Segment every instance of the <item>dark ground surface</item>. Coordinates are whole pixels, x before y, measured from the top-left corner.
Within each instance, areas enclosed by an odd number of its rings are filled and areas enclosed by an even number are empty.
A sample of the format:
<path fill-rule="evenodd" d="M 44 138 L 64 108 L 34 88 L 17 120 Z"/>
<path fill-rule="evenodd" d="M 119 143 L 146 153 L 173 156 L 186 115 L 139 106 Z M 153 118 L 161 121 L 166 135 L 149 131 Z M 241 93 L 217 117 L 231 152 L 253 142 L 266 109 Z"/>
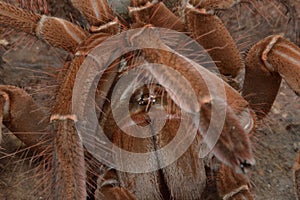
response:
<path fill-rule="evenodd" d="M 254 170 L 251 174 L 251 182 L 256 199 L 295 199 L 293 192 L 292 173 L 293 164 L 300 146 L 300 99 L 283 83 L 271 112 L 264 120 L 260 122 L 252 140 L 255 151 L 256 159 L 257 163 Z M 18 86 L 26 89 L 38 101 L 43 105 L 43 101 L 48 97 L 39 93 L 48 89 L 53 89 L 54 86 L 47 83 L 49 78 L 45 73 L 54 73 L 56 69 L 60 69 L 66 54 L 58 49 L 54 49 L 32 37 L 21 34 L 10 34 L 10 37 L 0 37 L 0 84 L 9 84 Z M 277 1 L 263 1 L 259 5 L 264 7 L 257 7 L 255 12 L 252 5 L 237 7 L 233 10 L 220 13 L 220 15 L 230 29 L 242 52 L 252 44 L 262 38 L 273 33 L 283 33 L 293 41 L 299 40 L 299 36 L 295 35 L 295 31 L 299 26 L 294 22 L 287 23 L 291 13 L 283 15 L 285 8 L 279 7 Z M 34 181 L 27 181 L 25 174 L 30 168 L 29 161 L 19 161 L 20 155 L 3 158 L 0 161 L 0 199 L 38 199 L 28 194 L 34 189 L 33 185 Z M 5 134 L 1 145 L 5 153 L 14 151 L 22 144 L 8 135 Z M 66 17 L 71 9 L 62 2 L 55 4 L 50 0 L 50 12 L 58 16 Z M 296 16 L 300 16 L 300 1 L 291 1 L 295 9 L 292 14 Z M 15 45 L 11 45 L 14 41 L 18 41 Z M 38 197 L 40 200 L 44 197 Z"/>

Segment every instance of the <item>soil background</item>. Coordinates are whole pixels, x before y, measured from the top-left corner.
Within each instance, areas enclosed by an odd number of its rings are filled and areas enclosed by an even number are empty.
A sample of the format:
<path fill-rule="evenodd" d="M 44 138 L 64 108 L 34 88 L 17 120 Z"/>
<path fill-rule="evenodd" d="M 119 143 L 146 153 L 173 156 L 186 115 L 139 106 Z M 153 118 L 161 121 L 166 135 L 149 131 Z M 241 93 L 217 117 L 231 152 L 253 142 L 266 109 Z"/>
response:
<path fill-rule="evenodd" d="M 252 139 L 257 163 L 254 169 L 250 174 L 251 183 L 256 199 L 285 199 L 290 200 L 295 199 L 293 191 L 292 170 L 295 159 L 300 148 L 300 100 L 283 81 L 278 95 L 270 113 L 262 121 L 258 122 L 256 131 Z M 34 37 L 8 30 L 0 26 L 0 84 L 9 84 L 23 88 L 30 94 L 46 109 L 48 100 L 53 99 L 53 95 L 47 91 L 54 91 L 57 86 L 53 78 L 62 67 L 67 55 L 64 51 L 51 47 Z M 217 13 L 228 28 L 242 53 L 247 51 L 254 43 L 271 34 L 282 34 L 300 46 L 300 1 L 275 1 L 265 0 L 236 6 L 231 9 Z M 29 193 L 36 187 L 30 176 L 34 177 L 34 172 L 30 171 L 32 164 L 29 159 L 25 159 L 28 151 L 20 151 L 24 146 L 5 129 L 1 145 L 2 155 L 0 159 L 0 199 L 14 200 L 12 199 L 44 199 L 43 195 L 37 198 Z M 67 19 L 81 25 L 85 22 L 72 7 L 68 1 L 48 0 L 49 14 Z M 111 1 L 113 5 L 118 8 L 118 12 L 122 11 L 122 17 L 127 16 L 125 11 L 126 2 Z M 18 149 L 21 153 L 6 156 Z M 168 5 L 172 5 L 173 1 L 168 1 Z M 175 11 L 179 13 L 180 9 L 176 7 Z"/>

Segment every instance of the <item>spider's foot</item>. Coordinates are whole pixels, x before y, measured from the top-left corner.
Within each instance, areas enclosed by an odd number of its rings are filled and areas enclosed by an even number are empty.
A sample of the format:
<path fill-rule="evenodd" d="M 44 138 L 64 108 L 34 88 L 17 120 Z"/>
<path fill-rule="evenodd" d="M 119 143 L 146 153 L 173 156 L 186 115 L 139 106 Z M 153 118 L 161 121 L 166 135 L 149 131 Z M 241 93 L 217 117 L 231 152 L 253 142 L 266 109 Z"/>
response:
<path fill-rule="evenodd" d="M 282 37 L 283 36 L 278 35 L 274 35 L 276 36 L 273 36 L 271 40 L 265 48 L 262 54 L 261 58 L 264 63 L 264 65 L 267 69 L 268 70 L 271 72 L 275 72 L 275 68 L 273 66 L 269 61 L 268 63 L 268 54 L 276 43 L 277 43 L 278 39 Z"/>
<path fill-rule="evenodd" d="M 98 186 L 99 186 L 95 193 L 95 199 L 104 200 L 108 199 L 115 200 L 137 200 L 137 198 L 130 192 L 127 189 L 120 187 L 120 184 L 117 178 L 116 172 L 113 170 L 109 170 L 102 176 L 104 177 L 99 177 L 98 182 Z"/>
<path fill-rule="evenodd" d="M 247 176 L 243 174 L 238 174 L 234 172 L 231 168 L 222 164 L 219 169 L 218 171 L 217 178 L 217 186 L 220 197 L 225 200 L 237 200 L 241 199 L 248 200 L 252 200 L 254 199 L 253 195 L 250 190 L 249 184 L 249 180 Z"/>
<path fill-rule="evenodd" d="M 100 189 L 102 190 L 96 192 L 95 198 L 101 200 L 101 199 L 106 200 L 104 199 L 117 200 L 137 200 L 137 198 L 127 190 L 123 188 L 119 187 L 104 187 Z"/>

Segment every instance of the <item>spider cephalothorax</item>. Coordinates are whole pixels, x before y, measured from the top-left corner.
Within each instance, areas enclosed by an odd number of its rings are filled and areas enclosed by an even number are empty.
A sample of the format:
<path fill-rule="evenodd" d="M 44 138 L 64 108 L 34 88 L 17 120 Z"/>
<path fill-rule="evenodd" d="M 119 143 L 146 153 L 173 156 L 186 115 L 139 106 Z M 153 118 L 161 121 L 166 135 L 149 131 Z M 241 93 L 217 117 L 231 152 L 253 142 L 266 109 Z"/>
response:
<path fill-rule="evenodd" d="M 206 177 L 203 161 L 199 156 L 199 150 L 205 144 L 222 163 L 218 170 L 217 188 L 220 196 L 224 199 L 253 199 L 247 177 L 243 175 L 255 164 L 249 137 L 255 128 L 256 120 L 264 117 L 269 111 L 277 94 L 282 77 L 296 93 L 300 95 L 300 67 L 299 62 L 300 48 L 280 35 L 272 35 L 252 46 L 244 62 L 231 36 L 219 18 L 213 14 L 216 10 L 229 8 L 240 2 L 231 0 L 225 1 L 190 1 L 182 6 L 180 18 L 167 8 L 164 3 L 133 0 L 128 10 L 130 19 L 126 25 L 114 15 L 107 1 L 90 1 L 72 0 L 72 4 L 78 9 L 88 23 L 85 29 L 63 19 L 41 15 L 21 9 L 0 1 L 0 24 L 34 35 L 52 45 L 70 52 L 71 61 L 66 62 L 57 79 L 60 84 L 56 92 L 50 115 L 44 114 L 30 96 L 21 89 L 6 85 L 0 86 L 0 119 L 13 132 L 39 132 L 40 134 L 27 134 L 17 135 L 26 145 L 34 146 L 34 150 L 42 155 L 46 177 L 42 186 L 47 188 L 50 199 L 84 199 L 88 198 L 103 199 L 200 199 L 205 189 Z M 142 154 L 155 152 L 144 160 L 125 159 L 119 149 Z M 245 77 L 241 94 L 224 80 L 234 81 L 245 68 Z M 166 148 L 178 134 L 178 130 L 184 130 L 182 137 L 173 148 L 172 154 L 162 153 L 158 150 Z M 215 63 L 219 76 L 206 69 L 211 67 L 201 60 L 206 51 Z M 89 125 L 94 115 L 109 140 L 99 139 L 98 129 Z M 120 81 L 126 79 L 134 69 L 136 79 L 121 84 L 120 89 L 114 89 Z M 122 101 L 128 97 L 129 113 L 122 111 Z M 192 139 L 183 153 L 176 157 L 186 139 Z M 144 164 L 154 170 L 130 171 Z M 162 120 L 165 126 L 157 132 L 156 127 Z M 193 53 L 194 47 L 201 45 L 204 49 Z M 96 107 L 95 113 L 89 113 L 90 107 Z M 186 120 L 190 122 L 182 128 L 181 123 Z M 185 40 L 186 34 L 194 40 Z M 94 92 L 85 89 L 94 86 Z M 168 70 L 160 67 L 168 65 Z M 115 94 L 121 97 L 115 100 Z M 178 159 L 170 162 L 174 156 Z M 138 135 L 131 135 L 137 130 Z M 220 133 L 215 137 L 210 134 Z M 113 146 L 105 145 L 110 142 Z"/>

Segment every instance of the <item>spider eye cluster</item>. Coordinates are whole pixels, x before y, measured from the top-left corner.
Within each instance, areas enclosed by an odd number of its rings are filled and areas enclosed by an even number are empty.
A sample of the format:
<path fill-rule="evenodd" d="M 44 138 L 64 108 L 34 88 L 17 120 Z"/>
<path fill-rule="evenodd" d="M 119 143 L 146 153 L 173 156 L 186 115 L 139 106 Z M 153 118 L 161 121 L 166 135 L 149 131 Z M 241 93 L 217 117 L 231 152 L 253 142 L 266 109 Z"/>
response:
<path fill-rule="evenodd" d="M 140 105 L 147 105 L 156 103 L 157 98 L 160 98 L 154 94 L 143 94 L 137 99 L 137 103 Z"/>
<path fill-rule="evenodd" d="M 135 113 L 136 111 L 140 111 L 147 112 L 150 110 L 151 106 L 157 105 L 158 106 L 162 105 L 164 101 L 165 95 L 164 96 L 165 92 L 161 85 L 144 85 L 144 86 L 136 90 L 132 96 L 130 100 L 130 108 L 131 112 Z"/>

